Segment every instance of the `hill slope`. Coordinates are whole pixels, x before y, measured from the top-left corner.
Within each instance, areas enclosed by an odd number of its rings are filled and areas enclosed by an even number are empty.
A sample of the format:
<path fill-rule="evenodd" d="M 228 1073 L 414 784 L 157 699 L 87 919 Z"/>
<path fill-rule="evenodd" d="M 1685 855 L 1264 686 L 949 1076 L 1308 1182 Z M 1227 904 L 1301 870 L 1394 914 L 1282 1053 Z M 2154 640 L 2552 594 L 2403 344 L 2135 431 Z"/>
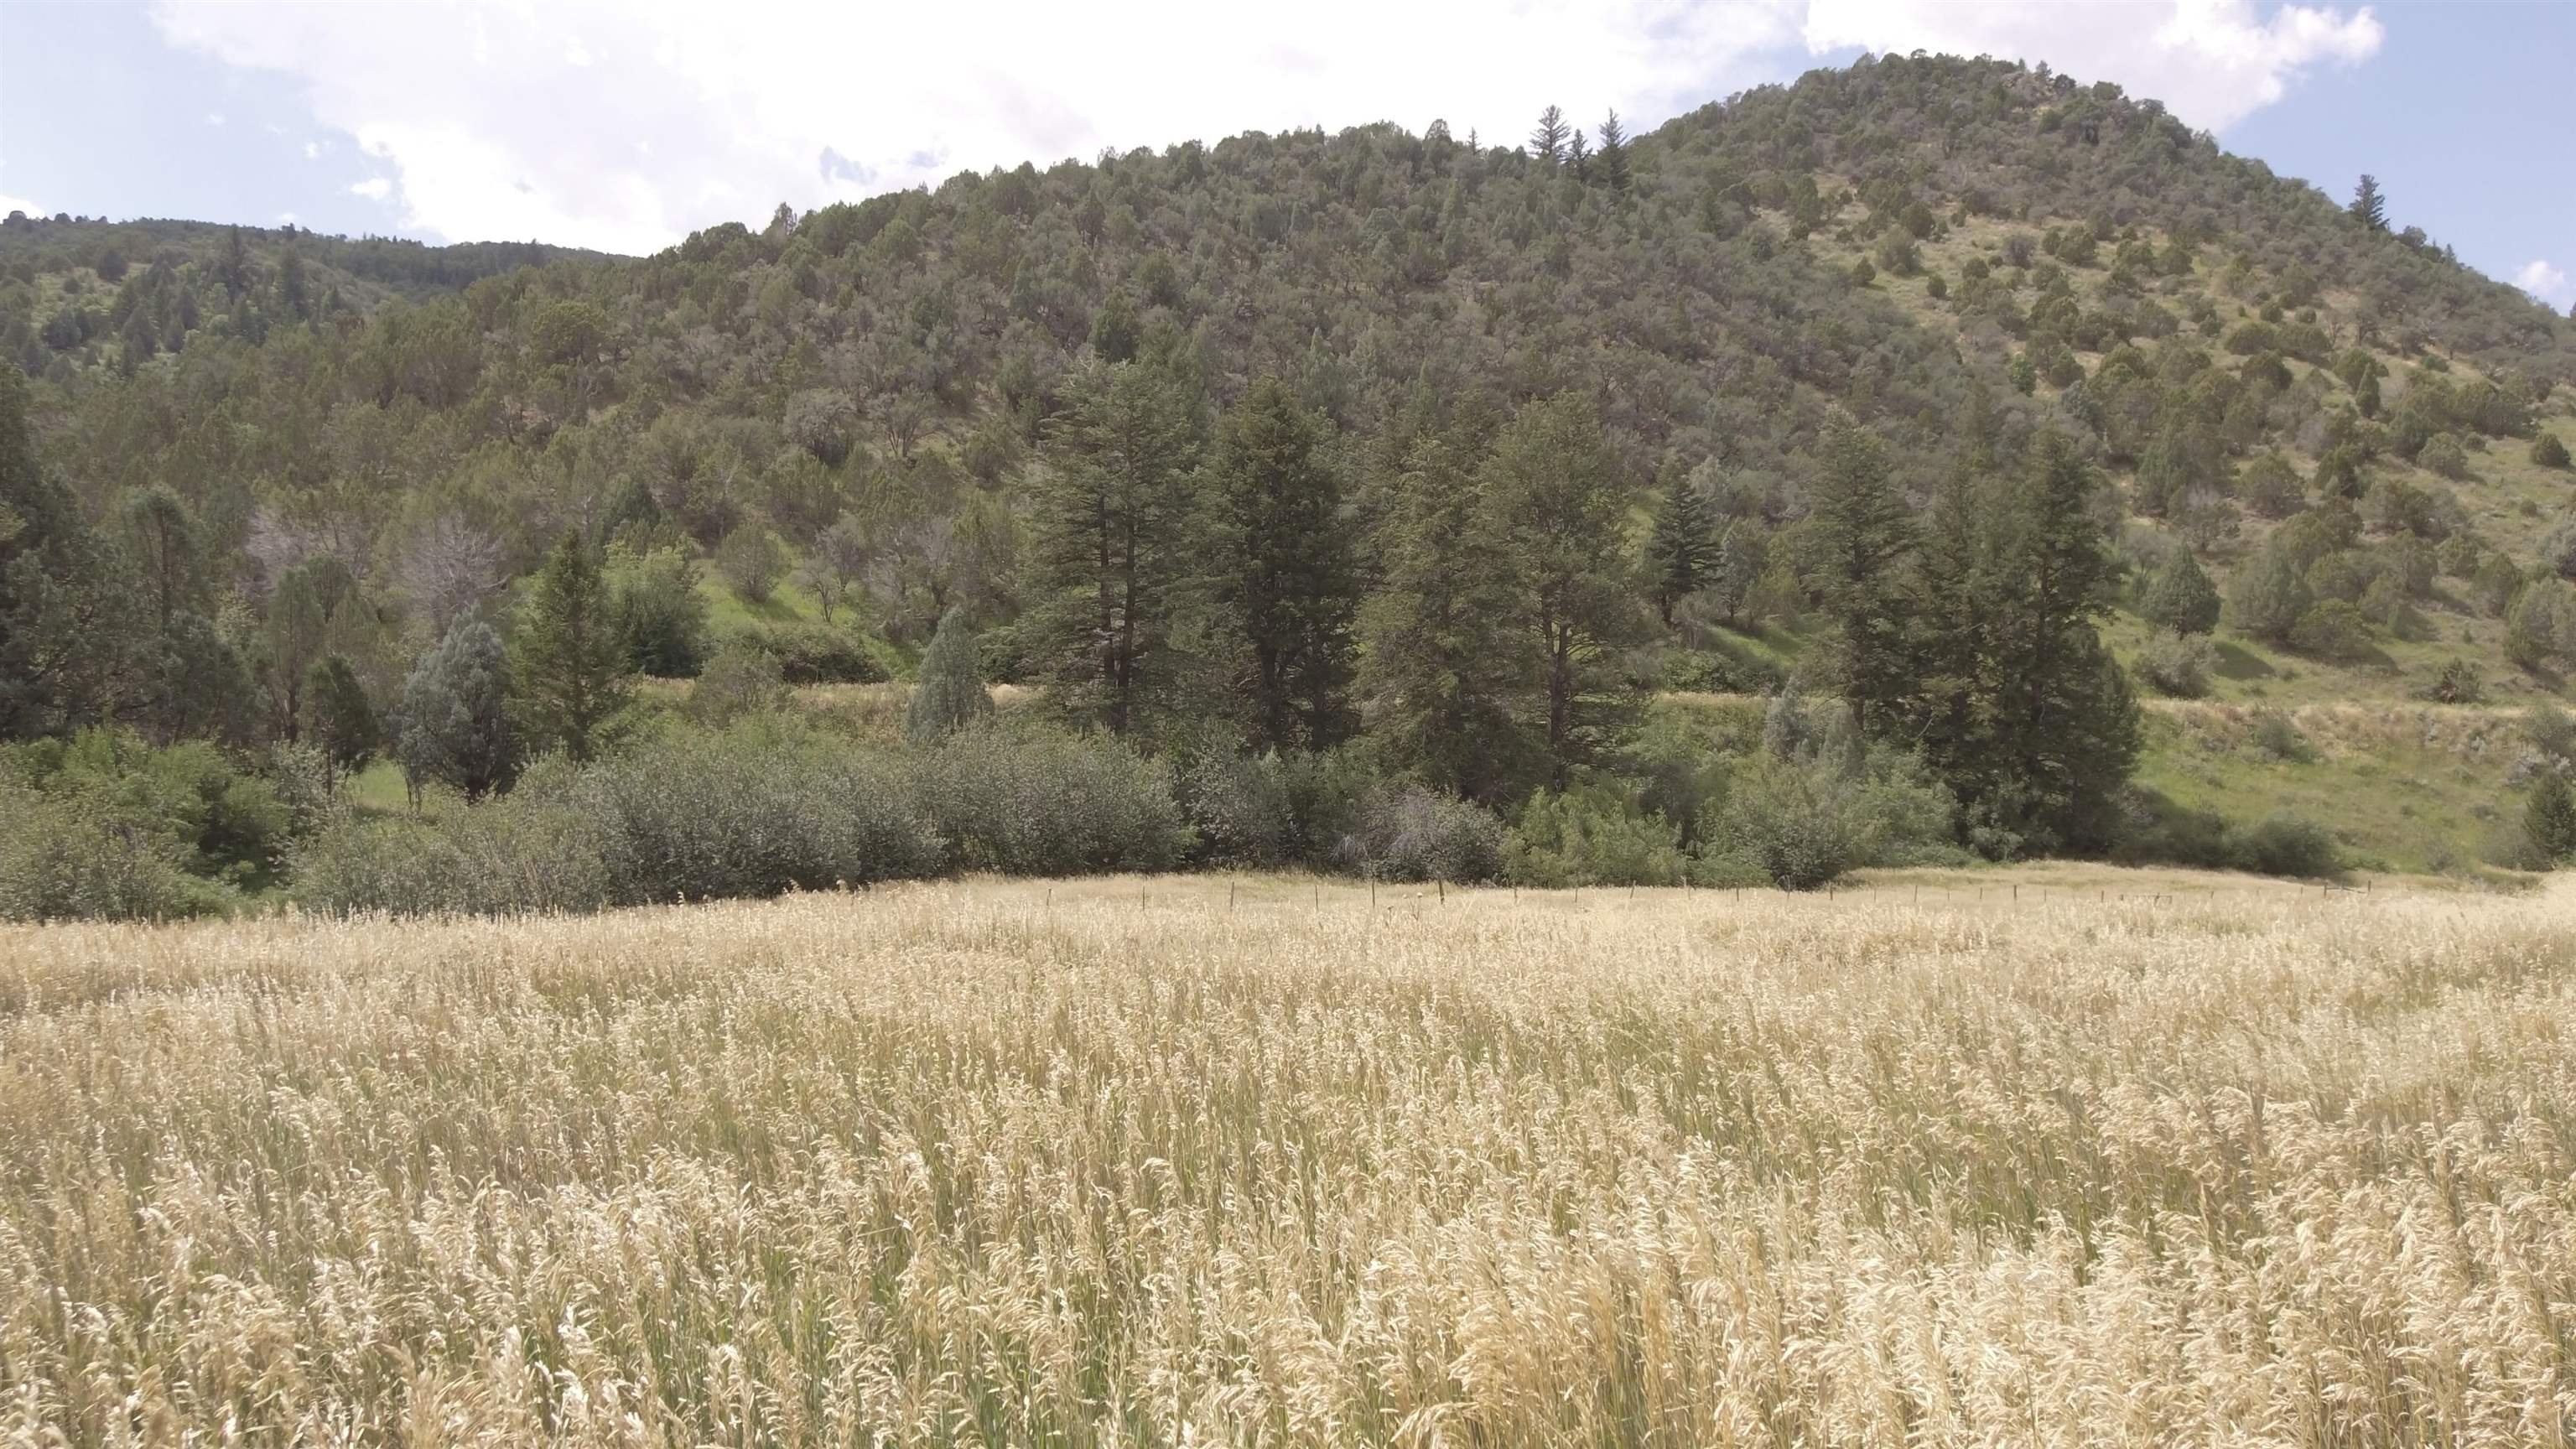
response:
<path fill-rule="evenodd" d="M 2576 617 L 2510 647 L 2502 616 L 2526 578 L 2576 561 L 2544 524 L 2565 506 L 2569 474 L 2538 461 L 2542 434 L 2575 440 L 2576 328 L 2414 234 L 2371 231 L 2327 198 L 2191 133 L 2152 102 L 2000 62 L 1889 58 L 1734 97 L 1576 165 L 1385 127 L 1261 136 L 976 176 L 750 228 L 728 224 L 647 259 L 291 239 L 303 277 L 290 298 L 284 237 L 242 269 L 211 227 L 0 228 L 0 344 L 38 370 L 48 456 L 98 517 L 135 489 L 166 484 L 198 511 L 216 571 L 250 616 L 282 567 L 319 552 L 347 561 L 371 602 L 369 637 L 347 643 L 380 689 L 453 610 L 495 596 L 567 527 L 601 531 L 645 499 L 684 552 L 765 530 L 800 557 L 844 516 L 867 534 L 864 623 L 907 644 L 952 604 L 1003 625 L 1016 616 L 1030 454 L 1081 356 L 1155 359 L 1209 412 L 1273 374 L 1331 419 L 1346 474 L 1373 483 L 1426 416 L 1492 415 L 1569 388 L 1596 401 L 1644 522 L 1649 480 L 1686 476 L 1718 516 L 1792 569 L 1823 423 L 1842 409 L 1886 439 L 1918 501 L 1951 470 L 1968 425 L 2064 431 L 2118 483 L 2123 541 L 2142 577 L 2188 548 L 2226 590 L 2271 552 L 2292 552 L 2318 628 L 2235 631 L 2205 685 L 2222 702 L 2398 701 L 2457 659 L 2503 696 L 2548 693 L 2576 649 Z M 1798 589 L 1685 603 L 1658 669 L 1677 682 L 1741 684 L 1800 653 Z M 2131 656 L 2151 642 L 2134 619 L 2112 632 Z"/>

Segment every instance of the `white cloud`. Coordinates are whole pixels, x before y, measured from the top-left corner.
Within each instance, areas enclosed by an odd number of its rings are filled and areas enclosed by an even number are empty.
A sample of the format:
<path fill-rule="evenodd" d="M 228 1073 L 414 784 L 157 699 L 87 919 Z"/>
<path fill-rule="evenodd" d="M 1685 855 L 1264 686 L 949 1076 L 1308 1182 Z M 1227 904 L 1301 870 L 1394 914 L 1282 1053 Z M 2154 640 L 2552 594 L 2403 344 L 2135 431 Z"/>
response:
<path fill-rule="evenodd" d="M 39 204 L 26 198 L 0 193 L 0 217 L 12 211 L 21 211 L 32 217 L 50 214 Z"/>
<path fill-rule="evenodd" d="M 204 124 L 210 127 L 220 128 L 226 125 L 226 116 L 219 111 L 205 113 Z"/>
<path fill-rule="evenodd" d="M 1856 45 L 1882 52 L 1936 51 L 2042 61 L 2086 81 L 2112 79 L 2136 96 L 2156 98 L 2187 123 L 2217 132 L 2281 97 L 2309 68 L 2322 63 L 2354 65 L 2378 53 L 2385 31 L 2368 6 L 2353 9 L 2286 3 L 2260 13 L 2253 0 L 1994 0 L 1812 0 L 1802 34 L 1815 53 Z"/>
<path fill-rule="evenodd" d="M 317 123 L 352 135 L 396 172 L 405 225 L 448 238 L 532 238 L 623 250 L 657 248 L 718 220 L 760 224 L 781 199 L 804 208 L 977 169 L 1263 129 L 1393 120 L 1417 130 L 1439 117 L 1494 144 L 1516 141 L 1551 99 L 1588 122 L 1612 107 L 1650 121 L 1759 79 L 1750 58 L 1796 48 L 1801 0 L 1541 0 L 1498 9 L 1460 0 L 1418 6 L 1333 0 L 1291 10 L 1214 10 L 1190 0 L 1151 0 L 1116 11 L 1031 0 L 979 10 L 757 0 L 475 7 L 469 13 L 394 19 L 377 5 L 156 0 L 154 19 L 167 41 L 268 72 L 307 97 Z"/>
<path fill-rule="evenodd" d="M 2576 301 L 2576 287 L 2565 270 L 2544 259 L 2535 259 L 2518 270 L 2512 279 L 2515 285 L 2541 301 L 2557 306 L 2566 306 Z"/>
<path fill-rule="evenodd" d="M 291 210 L 278 212 L 277 219 L 281 225 L 291 225 L 296 223 L 298 219 L 298 214 Z"/>
<path fill-rule="evenodd" d="M 1138 0 L 1108 7 L 1012 0 L 984 7 L 852 6 L 837 0 L 654 0 L 474 5 L 413 16 L 328 0 L 154 0 L 153 18 L 166 41 L 251 69 L 305 97 L 319 126 L 350 135 L 386 168 L 405 227 L 450 239 L 531 238 L 625 251 L 651 250 L 720 220 L 761 224 L 781 199 L 801 209 L 971 170 L 1259 130 L 1391 120 L 1418 130 L 1437 117 L 1492 144 L 1515 144 L 1550 100 L 1587 125 L 1614 106 L 1640 127 L 1798 66 L 1804 50 L 1929 48 L 2033 57 L 2167 99 L 2192 124 L 2219 127 L 2275 97 L 2312 64 L 2363 59 L 2381 43 L 2370 13 L 2285 5 L 2258 15 L 2254 0 L 1992 0 L 1521 0 L 1499 7 L 1468 0 L 1319 0 L 1298 9 L 1212 8 L 1193 0 Z"/>
<path fill-rule="evenodd" d="M 303 146 L 303 154 L 307 160 L 318 159 L 322 149 L 320 143 L 313 141 L 307 141 Z"/>
<path fill-rule="evenodd" d="M 391 181 L 384 177 L 370 177 L 351 185 L 348 189 L 350 193 L 372 201 L 383 202 L 389 198 L 393 189 Z"/>

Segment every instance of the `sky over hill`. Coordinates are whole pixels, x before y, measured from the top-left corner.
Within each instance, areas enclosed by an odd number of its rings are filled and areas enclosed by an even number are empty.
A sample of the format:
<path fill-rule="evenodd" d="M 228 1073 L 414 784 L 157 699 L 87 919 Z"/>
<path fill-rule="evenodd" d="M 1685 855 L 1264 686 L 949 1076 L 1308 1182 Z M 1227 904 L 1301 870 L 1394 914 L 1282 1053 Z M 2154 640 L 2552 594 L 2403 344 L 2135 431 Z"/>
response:
<path fill-rule="evenodd" d="M 260 5 L 166 0 L 148 5 L 11 5 L 0 11 L 0 209 L 199 217 L 455 240 L 509 237 L 641 253 L 720 220 L 761 221 L 781 199 L 804 209 L 978 169 L 1262 129 L 1391 121 L 1515 139 L 1551 100 L 1587 124 L 1613 106 L 1638 131 L 1710 99 L 1869 51 L 1931 50 L 2028 58 L 2153 97 L 2238 150 L 2341 192 L 2359 170 L 2380 174 L 2400 222 L 2422 225 L 2473 263 L 2563 306 L 2576 299 L 2576 199 L 2534 184 L 2533 164 L 2571 131 L 2548 62 L 2576 51 L 2576 7 L 2518 4 L 2291 5 L 2245 0 L 2145 0 L 2076 6 L 1936 0 L 1624 0 L 1611 6 L 1325 3 L 1226 17 L 1193 4 L 902 8 L 775 4 L 602 6 Z"/>

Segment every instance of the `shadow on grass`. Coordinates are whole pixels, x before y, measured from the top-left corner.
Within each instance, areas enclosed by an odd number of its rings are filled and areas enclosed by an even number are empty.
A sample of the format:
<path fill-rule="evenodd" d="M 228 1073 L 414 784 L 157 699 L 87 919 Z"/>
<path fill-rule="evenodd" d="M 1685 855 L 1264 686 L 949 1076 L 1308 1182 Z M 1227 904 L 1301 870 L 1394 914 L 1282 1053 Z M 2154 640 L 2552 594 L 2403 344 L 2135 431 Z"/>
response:
<path fill-rule="evenodd" d="M 2243 681 L 2275 677 L 2277 672 L 2268 662 L 2241 645 L 2233 642 L 2219 642 L 2214 645 L 2217 662 L 2213 672 L 2220 678 L 2236 681 Z"/>

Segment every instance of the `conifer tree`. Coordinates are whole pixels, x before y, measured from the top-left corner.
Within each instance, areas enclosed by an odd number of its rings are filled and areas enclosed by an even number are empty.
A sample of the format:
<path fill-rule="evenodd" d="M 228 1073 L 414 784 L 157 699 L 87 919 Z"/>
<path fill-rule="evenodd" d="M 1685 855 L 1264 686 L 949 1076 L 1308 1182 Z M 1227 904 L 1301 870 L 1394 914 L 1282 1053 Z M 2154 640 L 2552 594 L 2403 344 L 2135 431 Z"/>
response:
<path fill-rule="evenodd" d="M 16 366 L 0 362 L 0 739 L 61 733 L 109 718 L 131 692 L 129 672 L 143 622 L 134 595 L 109 545 L 87 524 L 72 490 L 42 466 L 36 450 L 25 378 Z"/>
<path fill-rule="evenodd" d="M 1611 110 L 1600 127 L 1600 143 L 1594 154 L 1593 165 L 1604 185 L 1614 192 L 1625 192 L 1631 183 L 1625 131 L 1616 111 Z"/>
<path fill-rule="evenodd" d="M 2348 208 L 2349 213 L 2367 228 L 2375 232 L 2384 232 L 2388 230 L 2384 196 L 2374 176 L 2366 173 L 2360 177 Z"/>
<path fill-rule="evenodd" d="M 1907 607 L 1904 567 L 1916 543 L 1916 521 L 1891 473 L 1882 444 L 1848 417 L 1836 417 L 1822 443 L 1822 464 L 1808 521 L 1816 567 L 1814 583 L 1834 633 L 1823 658 L 1836 691 L 1844 698 L 1864 734 L 1876 727 L 1877 715 L 1904 695 L 1912 675 L 1906 647 Z"/>
<path fill-rule="evenodd" d="M 1497 438 L 1484 470 L 1488 495 L 1506 526 L 1522 593 L 1515 614 L 1540 659 L 1549 785 L 1563 789 L 1575 768 L 1617 743 L 1633 712 L 1609 673 L 1610 651 L 1635 638 L 1641 612 L 1608 565 L 1623 554 L 1621 534 L 1632 498 L 1588 396 L 1569 392 L 1525 405 Z"/>
<path fill-rule="evenodd" d="M 1527 745 L 1519 708 L 1538 677 L 1536 653 L 1513 625 L 1520 594 L 1513 552 L 1469 460 L 1447 439 L 1435 436 L 1419 440 L 1410 452 L 1382 545 L 1384 584 L 1363 606 L 1360 684 L 1369 731 L 1399 766 L 1429 785 L 1487 802 L 1510 792 L 1537 751 Z"/>
<path fill-rule="evenodd" d="M 341 613 L 357 596 L 358 584 L 348 566 L 329 554 L 317 554 L 290 567 L 280 576 L 269 602 L 263 633 L 269 669 L 271 700 L 279 732 L 291 743 L 298 739 L 303 719 L 302 692 L 313 664 L 325 653 Z"/>
<path fill-rule="evenodd" d="M 991 696 L 981 677 L 978 642 L 962 608 L 952 608 L 944 614 L 920 665 L 919 678 L 907 709 L 906 738 L 915 745 L 933 744 L 979 720 L 990 718 L 995 710 Z"/>
<path fill-rule="evenodd" d="M 1719 551 L 1712 533 L 1711 512 L 1706 497 L 1676 461 L 1665 470 L 1646 561 L 1654 601 L 1664 626 L 1673 627 L 1675 607 L 1684 599 L 1715 583 Z"/>
<path fill-rule="evenodd" d="M 1570 130 L 1559 107 L 1552 104 L 1545 108 L 1530 138 L 1530 146 L 1534 156 L 1551 165 L 1561 162 L 1565 156 Z"/>
<path fill-rule="evenodd" d="M 1051 422 L 1043 452 L 1046 467 L 1034 478 L 1026 630 L 1056 709 L 1069 717 L 1122 735 L 1142 731 L 1177 714 L 1184 661 L 1176 655 L 1174 632 L 1190 580 L 1201 575 L 1191 556 L 1189 477 L 1199 458 L 1195 422 L 1180 388 L 1151 363 L 1094 364 L 1068 378 L 1062 412 Z"/>
<path fill-rule="evenodd" d="M 1738 625 L 1768 566 L 1768 549 L 1751 520 L 1744 518 L 1728 525 L 1720 539 L 1708 589 L 1719 608 L 1721 620 L 1730 628 Z"/>
<path fill-rule="evenodd" d="M 2188 549 L 2177 548 L 2153 577 L 2141 601 L 2141 614 L 2151 623 L 2182 635 L 2207 633 L 2215 627 L 2221 611 L 2221 600 L 2216 588 Z"/>
<path fill-rule="evenodd" d="M 2566 780 L 2553 768 L 2542 768 L 2527 800 L 2523 818 L 2524 833 L 2537 853 L 2554 864 L 2576 856 L 2576 792 L 2571 792 Z"/>
<path fill-rule="evenodd" d="M 507 787 L 516 776 L 520 751 L 507 706 L 508 655 L 496 631 L 469 615 L 457 621 L 438 645 L 421 657 L 407 677 L 397 715 L 396 755 L 416 800 L 423 782 L 443 783 L 476 800 Z"/>
<path fill-rule="evenodd" d="M 305 737 L 323 752 L 335 771 L 348 775 L 364 768 L 381 744 L 381 728 L 375 709 L 355 671 L 346 658 L 334 652 L 314 663 L 303 695 L 306 714 Z"/>
<path fill-rule="evenodd" d="M 630 703 L 633 663 L 610 601 L 598 559 L 579 534 L 566 533 L 535 577 L 523 611 L 512 666 L 512 683 L 526 737 L 534 747 L 560 746 L 575 762 L 593 758 L 614 718 Z"/>
<path fill-rule="evenodd" d="M 2234 628 L 2273 643 L 2285 642 L 2315 600 L 2296 557 L 2287 549 L 2268 545 L 2251 563 L 2239 570 L 2230 587 L 2225 604 L 2226 616 Z"/>
<path fill-rule="evenodd" d="M 1220 423 L 1210 466 L 1214 543 L 1208 559 L 1230 631 L 1240 637 L 1242 657 L 1232 681 L 1251 743 L 1257 749 L 1328 748 L 1348 738 L 1357 724 L 1349 694 L 1355 666 L 1353 633 L 1359 597 L 1354 541 L 1343 511 L 1341 476 L 1325 454 L 1329 423 L 1303 408 L 1285 383 L 1267 378 L 1257 381 Z"/>

